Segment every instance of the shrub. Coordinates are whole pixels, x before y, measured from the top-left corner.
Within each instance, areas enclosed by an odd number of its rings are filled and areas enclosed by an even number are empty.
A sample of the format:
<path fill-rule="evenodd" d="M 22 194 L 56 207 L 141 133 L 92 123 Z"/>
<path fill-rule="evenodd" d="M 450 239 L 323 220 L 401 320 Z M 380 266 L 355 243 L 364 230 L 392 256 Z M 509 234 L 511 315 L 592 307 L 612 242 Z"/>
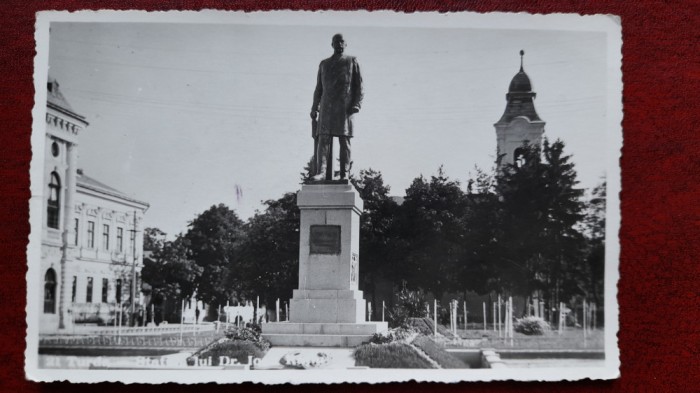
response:
<path fill-rule="evenodd" d="M 388 322 L 391 327 L 403 327 L 407 326 L 408 318 L 421 317 L 425 316 L 426 305 L 424 293 L 420 290 L 414 291 L 408 290 L 405 286 L 397 293 L 397 302 L 388 310 Z"/>
<path fill-rule="evenodd" d="M 513 327 L 516 332 L 521 333 L 527 335 L 543 335 L 549 332 L 551 328 L 548 322 L 541 318 L 537 317 L 528 316 L 521 319 L 517 319 Z"/>
<path fill-rule="evenodd" d="M 407 339 L 411 336 L 416 333 L 413 329 L 406 327 L 398 327 L 400 328 L 393 329 L 392 332 L 393 337 L 398 341 L 402 341 Z"/>
<path fill-rule="evenodd" d="M 256 329 L 256 325 L 249 327 L 238 327 L 232 326 L 226 329 L 224 333 L 226 337 L 231 340 L 238 341 L 247 341 L 251 342 L 255 344 L 263 351 L 267 351 L 271 344 L 262 337 L 260 329 Z"/>
<path fill-rule="evenodd" d="M 401 343 L 392 343 L 387 345 L 364 344 L 360 346 L 355 350 L 354 354 L 356 362 L 356 366 L 367 366 L 373 368 L 420 368 L 425 369 L 434 368 L 433 365 L 417 353 L 416 350 L 407 344 Z"/>
<path fill-rule="evenodd" d="M 232 359 L 236 359 L 239 364 L 247 364 L 249 355 L 255 358 L 262 358 L 265 351 L 261 350 L 256 344 L 250 341 L 236 340 L 230 340 L 224 339 L 216 342 L 200 351 L 191 357 L 187 359 L 187 364 L 191 366 L 195 364 L 197 358 L 204 359 L 211 357 L 211 366 L 218 366 L 220 361 L 220 356 L 227 356 Z"/>
<path fill-rule="evenodd" d="M 429 357 L 436 362 L 443 368 L 449 369 L 468 368 L 470 367 L 466 364 L 458 359 L 442 348 L 436 345 L 436 343 L 427 336 L 420 335 L 411 343 L 421 350 Z"/>
<path fill-rule="evenodd" d="M 374 333 L 370 340 L 370 343 L 377 344 L 386 344 L 390 343 L 394 341 L 394 339 L 390 333 L 388 332 L 384 332 L 380 333 Z"/>
<path fill-rule="evenodd" d="M 400 327 L 398 328 L 392 329 L 385 332 L 375 333 L 370 340 L 370 343 L 379 344 L 386 344 L 397 341 L 403 341 L 410 337 L 411 335 L 415 333 L 412 329 L 408 328 Z"/>
<path fill-rule="evenodd" d="M 408 323 L 411 329 L 412 329 L 423 335 L 433 335 L 433 327 L 432 321 L 426 318 L 409 318 Z"/>

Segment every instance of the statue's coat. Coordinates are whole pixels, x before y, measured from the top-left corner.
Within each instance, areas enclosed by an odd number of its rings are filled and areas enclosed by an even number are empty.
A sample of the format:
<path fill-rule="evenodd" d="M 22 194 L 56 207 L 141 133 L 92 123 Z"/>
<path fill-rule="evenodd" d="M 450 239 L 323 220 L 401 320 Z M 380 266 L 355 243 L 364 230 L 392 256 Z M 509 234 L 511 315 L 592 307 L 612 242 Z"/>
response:
<path fill-rule="evenodd" d="M 320 111 L 316 131 L 318 135 L 344 136 L 353 137 L 353 116 L 350 110 L 354 108 L 356 113 L 360 109 L 363 96 L 363 87 L 359 64 L 354 56 L 334 55 L 320 62 L 316 87 L 313 100 L 312 111 Z"/>

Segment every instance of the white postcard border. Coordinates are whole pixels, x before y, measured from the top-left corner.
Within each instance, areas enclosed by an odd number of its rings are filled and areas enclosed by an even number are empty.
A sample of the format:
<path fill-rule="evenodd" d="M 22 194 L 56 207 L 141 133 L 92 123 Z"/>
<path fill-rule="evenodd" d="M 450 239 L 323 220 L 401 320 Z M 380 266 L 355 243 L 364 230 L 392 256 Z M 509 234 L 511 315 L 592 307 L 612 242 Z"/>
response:
<path fill-rule="evenodd" d="M 484 14 L 469 12 L 444 14 L 435 12 L 406 14 L 390 11 L 276 11 L 251 13 L 215 10 L 158 12 L 102 10 L 73 12 L 45 11 L 37 13 L 35 37 L 37 53 L 34 62 L 35 100 L 31 140 L 33 155 L 30 168 L 31 196 L 29 203 L 31 230 L 28 243 L 27 297 L 25 369 L 26 377 L 32 381 L 111 382 L 136 383 L 198 383 L 211 382 L 224 383 L 257 382 L 268 384 L 333 383 L 369 383 L 415 381 L 448 382 L 506 380 L 531 381 L 550 381 L 592 379 L 613 379 L 619 377 L 620 360 L 617 336 L 619 325 L 619 310 L 617 302 L 617 285 L 619 278 L 619 249 L 621 175 L 619 163 L 622 145 L 622 121 L 621 28 L 619 16 L 603 15 L 499 13 Z M 590 31 L 604 32 L 607 37 L 607 94 L 608 104 L 606 152 L 607 162 L 607 186 L 605 290 L 605 367 L 573 367 L 559 368 L 442 370 L 376 369 L 290 371 L 286 370 L 242 372 L 195 369 L 191 370 L 78 370 L 44 369 L 38 367 L 38 334 L 40 294 L 36 289 L 41 287 L 38 261 L 41 257 L 41 234 L 43 211 L 44 120 L 46 113 L 46 89 L 41 87 L 47 84 L 49 29 L 50 22 L 89 22 L 200 23 L 216 23 L 290 25 L 336 25 L 340 23 L 347 26 L 397 26 L 456 28 L 498 28 L 547 30 Z"/>

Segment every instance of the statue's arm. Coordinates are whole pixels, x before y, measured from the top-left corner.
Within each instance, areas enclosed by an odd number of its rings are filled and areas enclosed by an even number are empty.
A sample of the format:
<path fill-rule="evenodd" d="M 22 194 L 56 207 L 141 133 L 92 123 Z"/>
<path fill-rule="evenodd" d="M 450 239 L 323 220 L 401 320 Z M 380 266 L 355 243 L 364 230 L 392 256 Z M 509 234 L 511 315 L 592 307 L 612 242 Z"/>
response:
<path fill-rule="evenodd" d="M 320 102 L 323 91 L 321 71 L 322 67 L 322 62 L 319 66 L 317 77 L 317 82 L 313 97 L 313 101 L 311 111 L 311 116 L 314 120 L 317 115 Z"/>
<path fill-rule="evenodd" d="M 353 59 L 352 91 L 352 99 L 351 112 L 355 113 L 359 112 L 362 102 L 364 95 L 362 78 L 359 63 L 357 59 Z"/>

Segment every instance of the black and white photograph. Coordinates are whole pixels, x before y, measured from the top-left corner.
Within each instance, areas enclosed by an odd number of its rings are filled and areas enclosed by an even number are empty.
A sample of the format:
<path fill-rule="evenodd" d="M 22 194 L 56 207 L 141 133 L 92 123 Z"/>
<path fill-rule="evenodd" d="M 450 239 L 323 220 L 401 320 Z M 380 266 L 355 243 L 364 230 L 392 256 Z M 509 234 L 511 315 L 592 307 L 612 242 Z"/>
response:
<path fill-rule="evenodd" d="M 617 285 L 622 101 L 620 20 L 612 15 L 474 13 L 320 12 L 237 12 L 50 11 L 37 13 L 29 242 L 28 249 L 26 377 L 35 381 L 178 383 L 304 383 L 611 379 L 619 377 Z"/>

